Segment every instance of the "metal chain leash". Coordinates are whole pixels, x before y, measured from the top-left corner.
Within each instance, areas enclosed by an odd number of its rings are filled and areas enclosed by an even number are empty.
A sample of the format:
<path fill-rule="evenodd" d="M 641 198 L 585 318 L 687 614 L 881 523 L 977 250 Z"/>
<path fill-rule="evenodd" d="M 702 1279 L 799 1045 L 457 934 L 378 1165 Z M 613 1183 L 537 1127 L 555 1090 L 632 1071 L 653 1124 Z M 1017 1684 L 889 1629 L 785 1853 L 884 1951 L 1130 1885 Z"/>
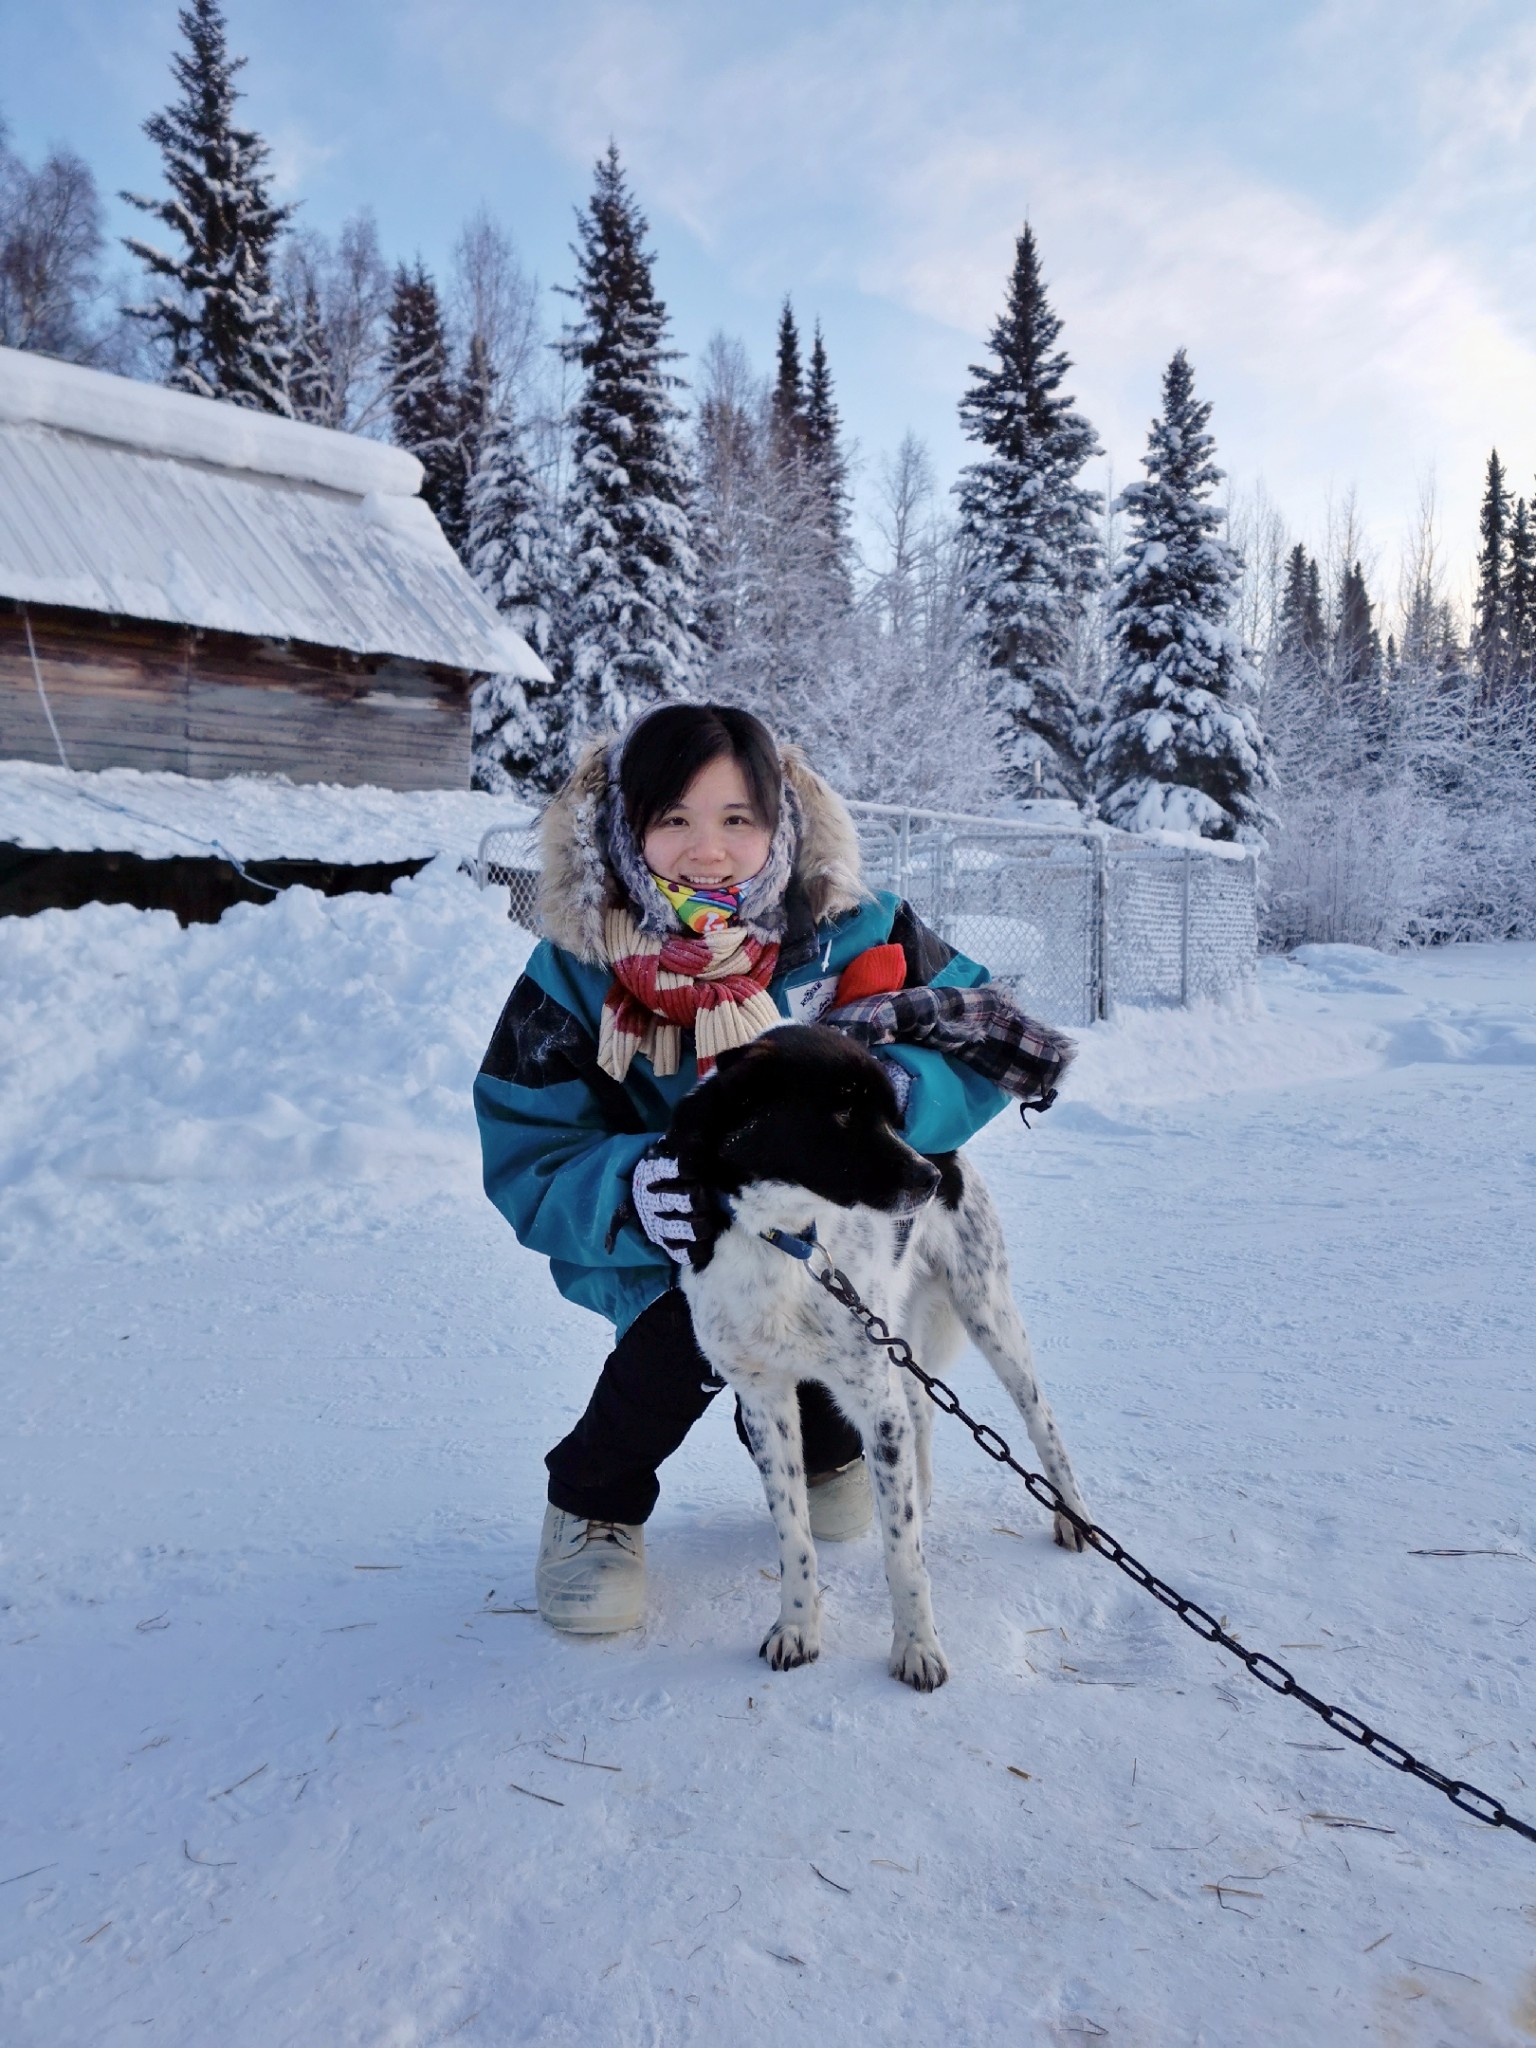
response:
<path fill-rule="evenodd" d="M 1276 1693 L 1296 1699 L 1335 1732 L 1393 1768 L 1442 1792 L 1458 1809 L 1491 1826 L 1505 1828 L 1536 1843 L 1536 1827 L 1512 1815 L 1497 1798 L 1464 1781 L 1456 1780 L 1433 1768 L 1347 1710 L 1320 1699 L 1271 1656 L 1247 1648 L 1202 1607 L 1163 1581 L 1099 1526 L 1076 1514 L 1050 1479 L 1021 1465 L 997 1430 L 972 1418 L 949 1385 L 920 1366 L 907 1343 L 862 1301 L 846 1275 L 831 1262 L 823 1247 L 771 1234 L 780 1247 L 806 1260 L 812 1279 L 859 1322 L 868 1341 L 886 1350 L 893 1362 L 917 1380 L 937 1408 L 961 1421 L 987 1456 L 1019 1475 L 1032 1497 L 1075 1528 L 1087 1544 L 1155 1598 L 1204 1641 L 1217 1645 L 1244 1665 L 1256 1679 Z M 826 1267 L 812 1265 L 810 1251 L 820 1251 Z"/>

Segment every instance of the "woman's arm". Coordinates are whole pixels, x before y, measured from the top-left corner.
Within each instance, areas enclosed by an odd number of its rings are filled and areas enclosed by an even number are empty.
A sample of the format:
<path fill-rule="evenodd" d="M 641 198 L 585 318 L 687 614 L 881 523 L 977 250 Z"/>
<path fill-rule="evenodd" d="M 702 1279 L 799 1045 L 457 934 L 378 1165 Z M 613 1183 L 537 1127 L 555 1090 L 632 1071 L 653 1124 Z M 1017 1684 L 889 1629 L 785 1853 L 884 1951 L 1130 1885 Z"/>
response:
<path fill-rule="evenodd" d="M 669 1260 L 631 1221 L 612 1233 L 613 1219 L 628 1202 L 633 1168 L 653 1137 L 624 1088 L 598 1068 L 595 1039 L 584 1022 L 528 973 L 515 985 L 496 1028 L 474 1088 L 486 1193 L 511 1224 L 520 1242 L 550 1259 L 577 1267 L 648 1266 L 669 1273 Z"/>
<path fill-rule="evenodd" d="M 899 1044 L 882 1049 L 882 1055 L 912 1077 L 904 1114 L 903 1135 L 914 1148 L 928 1155 L 956 1150 L 1008 1105 L 1008 1095 L 966 1064 L 931 1049 Z M 903 900 L 896 909 L 890 940 L 902 946 L 907 965 L 906 986 L 978 987 L 990 981 L 989 971 L 940 939 Z"/>

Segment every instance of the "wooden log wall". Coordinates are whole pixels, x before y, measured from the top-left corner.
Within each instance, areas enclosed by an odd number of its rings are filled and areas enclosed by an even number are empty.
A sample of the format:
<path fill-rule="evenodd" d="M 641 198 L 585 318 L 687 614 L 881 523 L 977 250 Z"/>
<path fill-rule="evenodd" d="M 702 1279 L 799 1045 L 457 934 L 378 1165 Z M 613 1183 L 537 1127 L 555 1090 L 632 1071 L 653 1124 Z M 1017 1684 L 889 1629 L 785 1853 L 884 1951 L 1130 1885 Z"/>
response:
<path fill-rule="evenodd" d="M 419 664 L 68 611 L 32 608 L 31 625 L 50 703 L 72 767 L 88 769 L 122 766 L 209 778 L 252 772 L 281 773 L 300 783 L 367 784 L 402 790 L 469 787 L 471 676 Z M 20 607 L 0 603 L 0 756 L 55 764 L 58 758 L 34 679 Z"/>

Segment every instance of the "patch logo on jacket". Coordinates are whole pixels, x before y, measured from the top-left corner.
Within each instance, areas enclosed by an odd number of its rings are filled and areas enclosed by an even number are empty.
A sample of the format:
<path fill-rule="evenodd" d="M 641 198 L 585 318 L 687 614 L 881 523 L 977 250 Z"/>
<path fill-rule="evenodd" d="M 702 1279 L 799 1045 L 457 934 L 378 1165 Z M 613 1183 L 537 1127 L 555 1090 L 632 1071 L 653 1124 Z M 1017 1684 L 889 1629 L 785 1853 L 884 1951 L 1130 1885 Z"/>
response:
<path fill-rule="evenodd" d="M 815 1023 L 832 1007 L 836 997 L 839 977 L 834 973 L 785 990 L 792 1021 L 804 1025 Z"/>

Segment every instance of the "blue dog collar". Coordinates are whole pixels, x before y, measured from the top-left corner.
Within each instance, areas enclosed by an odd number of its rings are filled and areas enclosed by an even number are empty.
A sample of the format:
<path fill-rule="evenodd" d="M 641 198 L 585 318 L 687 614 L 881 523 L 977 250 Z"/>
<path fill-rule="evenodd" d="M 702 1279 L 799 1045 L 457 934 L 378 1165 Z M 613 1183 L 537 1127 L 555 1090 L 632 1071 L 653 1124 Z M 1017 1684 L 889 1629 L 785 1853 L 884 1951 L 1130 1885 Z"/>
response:
<path fill-rule="evenodd" d="M 763 1239 L 788 1255 L 807 1263 L 820 1248 L 814 1219 L 803 1234 L 797 1234 L 777 1229 L 772 1229 L 759 1233 Z"/>

